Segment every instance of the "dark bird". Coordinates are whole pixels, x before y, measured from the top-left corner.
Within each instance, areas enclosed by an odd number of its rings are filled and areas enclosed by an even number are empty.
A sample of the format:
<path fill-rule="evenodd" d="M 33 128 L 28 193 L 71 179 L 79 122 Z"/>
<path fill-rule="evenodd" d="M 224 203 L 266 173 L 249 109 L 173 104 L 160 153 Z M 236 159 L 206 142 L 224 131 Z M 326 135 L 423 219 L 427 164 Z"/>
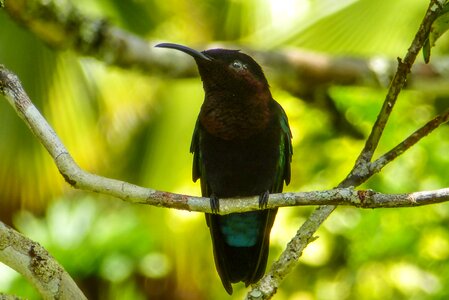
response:
<path fill-rule="evenodd" d="M 257 211 L 224 215 L 206 213 L 206 219 L 212 239 L 215 263 L 224 287 L 230 295 L 233 291 L 231 284 L 241 281 L 247 286 L 258 281 L 264 274 L 268 257 L 270 232 L 278 209 L 266 209 L 269 193 L 281 193 L 284 181 L 287 185 L 290 180 L 290 165 L 292 153 L 291 134 L 286 114 L 280 105 L 272 97 L 268 83 L 260 66 L 249 56 L 237 50 L 219 49 L 211 49 L 200 52 L 182 45 L 165 43 L 155 46 L 174 49 L 187 53 L 195 59 L 203 84 L 205 96 L 194 131 L 190 149 L 193 154 L 193 182 L 200 178 L 202 195 L 210 198 L 212 212 L 219 212 L 219 198 L 241 197 L 259 195 L 259 207 L 265 209 Z"/>

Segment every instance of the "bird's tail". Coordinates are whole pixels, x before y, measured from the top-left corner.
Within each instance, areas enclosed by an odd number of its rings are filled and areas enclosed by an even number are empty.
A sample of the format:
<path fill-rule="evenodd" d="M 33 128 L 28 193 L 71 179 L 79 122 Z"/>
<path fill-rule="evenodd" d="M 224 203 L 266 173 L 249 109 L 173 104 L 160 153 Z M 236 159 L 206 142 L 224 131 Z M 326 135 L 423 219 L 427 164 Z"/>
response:
<path fill-rule="evenodd" d="M 266 210 L 242 213 L 235 213 L 223 216 L 210 214 L 206 214 L 206 218 L 210 231 L 213 243 L 213 250 L 216 267 L 222 281 L 224 287 L 230 295 L 233 291 L 231 284 L 242 281 L 247 286 L 258 281 L 264 275 L 268 257 L 270 232 L 278 209 L 271 209 Z"/>

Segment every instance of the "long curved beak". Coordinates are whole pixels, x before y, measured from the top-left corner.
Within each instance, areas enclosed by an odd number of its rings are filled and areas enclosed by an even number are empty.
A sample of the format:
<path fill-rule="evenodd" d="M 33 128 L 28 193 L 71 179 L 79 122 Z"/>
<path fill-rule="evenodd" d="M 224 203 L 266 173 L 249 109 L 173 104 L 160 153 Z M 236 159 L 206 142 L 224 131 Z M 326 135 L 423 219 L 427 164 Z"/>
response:
<path fill-rule="evenodd" d="M 208 61 L 212 61 L 213 59 L 204 54 L 203 53 L 188 47 L 179 44 L 169 43 L 161 43 L 154 46 L 156 47 L 173 49 L 181 51 L 195 58 L 196 58 Z"/>

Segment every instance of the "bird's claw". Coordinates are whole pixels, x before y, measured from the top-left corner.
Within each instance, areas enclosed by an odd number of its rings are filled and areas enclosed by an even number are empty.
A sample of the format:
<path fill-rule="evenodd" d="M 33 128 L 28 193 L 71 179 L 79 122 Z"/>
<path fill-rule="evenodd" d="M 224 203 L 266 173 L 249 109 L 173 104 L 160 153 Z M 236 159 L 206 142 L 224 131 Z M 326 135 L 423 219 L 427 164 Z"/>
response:
<path fill-rule="evenodd" d="M 217 213 L 219 212 L 219 201 L 218 197 L 213 194 L 212 194 L 210 198 L 210 205 L 212 213 L 216 214 Z"/>
<path fill-rule="evenodd" d="M 262 209 L 266 209 L 267 207 L 269 196 L 269 191 L 267 190 L 259 196 L 259 208 Z"/>

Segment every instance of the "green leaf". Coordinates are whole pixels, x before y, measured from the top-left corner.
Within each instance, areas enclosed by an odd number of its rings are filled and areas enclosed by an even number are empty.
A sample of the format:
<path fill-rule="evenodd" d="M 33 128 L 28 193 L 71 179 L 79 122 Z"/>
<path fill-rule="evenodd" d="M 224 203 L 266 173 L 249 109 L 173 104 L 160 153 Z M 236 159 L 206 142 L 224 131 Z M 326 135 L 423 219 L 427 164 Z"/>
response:
<path fill-rule="evenodd" d="M 430 60 L 430 55 L 431 49 L 435 44 L 438 39 L 449 29 L 449 3 L 446 2 L 443 6 L 443 9 L 440 15 L 434 22 L 431 27 L 428 39 L 426 41 L 423 47 L 423 54 L 425 62 L 428 63 Z"/>

